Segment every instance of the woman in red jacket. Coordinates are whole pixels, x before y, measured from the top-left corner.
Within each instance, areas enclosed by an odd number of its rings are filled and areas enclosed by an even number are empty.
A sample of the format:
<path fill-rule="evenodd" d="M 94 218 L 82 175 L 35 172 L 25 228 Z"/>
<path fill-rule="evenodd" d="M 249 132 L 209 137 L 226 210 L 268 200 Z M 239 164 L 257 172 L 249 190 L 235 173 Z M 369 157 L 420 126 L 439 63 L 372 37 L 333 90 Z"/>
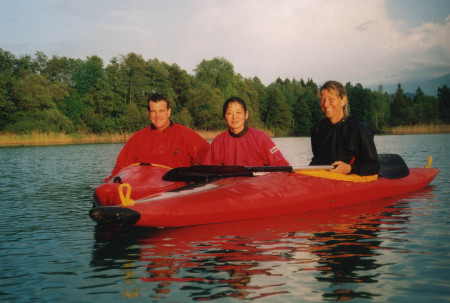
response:
<path fill-rule="evenodd" d="M 231 97 L 224 102 L 223 109 L 223 116 L 229 129 L 217 136 L 212 142 L 210 150 L 206 157 L 204 164 L 215 165 L 232 165 L 255 166 L 280 166 L 289 165 L 276 145 L 265 132 L 249 127 L 245 123 L 249 114 L 247 110 L 245 102 L 239 97 Z"/>

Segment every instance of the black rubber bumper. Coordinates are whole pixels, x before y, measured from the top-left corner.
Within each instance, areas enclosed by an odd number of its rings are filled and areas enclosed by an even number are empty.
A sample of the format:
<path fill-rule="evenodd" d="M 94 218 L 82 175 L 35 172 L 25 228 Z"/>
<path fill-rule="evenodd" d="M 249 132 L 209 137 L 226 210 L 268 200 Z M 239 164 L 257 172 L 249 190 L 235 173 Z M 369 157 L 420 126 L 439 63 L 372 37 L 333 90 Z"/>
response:
<path fill-rule="evenodd" d="M 90 217 L 99 225 L 106 226 L 131 226 L 136 224 L 141 217 L 140 213 L 129 208 L 123 207 L 93 207 L 89 212 Z"/>

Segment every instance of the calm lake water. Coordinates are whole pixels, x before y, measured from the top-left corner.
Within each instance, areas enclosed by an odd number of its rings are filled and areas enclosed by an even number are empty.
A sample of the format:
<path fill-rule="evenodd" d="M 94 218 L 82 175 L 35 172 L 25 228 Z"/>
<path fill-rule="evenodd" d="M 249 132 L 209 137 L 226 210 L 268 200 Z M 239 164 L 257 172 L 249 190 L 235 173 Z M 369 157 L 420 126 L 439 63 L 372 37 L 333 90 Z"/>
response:
<path fill-rule="evenodd" d="M 432 166 L 442 170 L 432 184 L 422 190 L 394 198 L 363 203 L 326 212 L 314 212 L 264 219 L 171 229 L 130 229 L 119 231 L 99 230 L 88 215 L 92 202 L 92 192 L 111 171 L 122 144 L 101 144 L 61 146 L 0 148 L 0 205 L 2 217 L 0 221 L 0 302 L 192 302 L 210 300 L 217 302 L 238 302 L 244 300 L 259 302 L 311 302 L 348 300 L 354 302 L 450 302 L 450 189 L 450 134 L 437 135 L 376 136 L 376 142 L 379 153 L 399 153 L 410 167 L 424 167 L 430 154 L 434 157 Z M 276 142 L 292 166 L 306 166 L 311 158 L 309 138 L 275 138 Z"/>

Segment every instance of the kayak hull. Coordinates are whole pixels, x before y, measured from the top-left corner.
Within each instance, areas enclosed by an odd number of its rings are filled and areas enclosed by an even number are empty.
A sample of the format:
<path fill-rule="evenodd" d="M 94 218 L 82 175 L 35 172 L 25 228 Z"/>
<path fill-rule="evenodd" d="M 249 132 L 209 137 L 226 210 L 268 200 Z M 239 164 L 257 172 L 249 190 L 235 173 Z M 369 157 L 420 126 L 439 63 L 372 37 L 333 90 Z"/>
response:
<path fill-rule="evenodd" d="M 162 227 L 175 227 L 206 224 L 226 222 L 275 216 L 289 214 L 295 214 L 315 210 L 324 210 L 398 195 L 419 189 L 429 184 L 440 171 L 435 168 L 411 168 L 409 176 L 399 179 L 393 179 L 379 178 L 375 181 L 358 183 L 309 176 L 297 173 L 275 172 L 255 177 L 241 177 L 220 179 L 201 185 L 188 186 L 165 192 L 155 194 L 136 200 L 134 205 L 126 207 L 140 214 L 135 226 Z"/>

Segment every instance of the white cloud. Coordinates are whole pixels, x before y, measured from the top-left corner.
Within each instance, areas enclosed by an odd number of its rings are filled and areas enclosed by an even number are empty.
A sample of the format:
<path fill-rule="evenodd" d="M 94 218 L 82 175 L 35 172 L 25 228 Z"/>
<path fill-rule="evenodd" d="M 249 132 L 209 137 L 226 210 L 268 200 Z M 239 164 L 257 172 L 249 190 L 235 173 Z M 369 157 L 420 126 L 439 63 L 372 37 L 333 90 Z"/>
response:
<path fill-rule="evenodd" d="M 146 59 L 157 58 L 170 64 L 175 62 L 190 73 L 204 58 L 224 57 L 234 64 L 235 70 L 245 77 L 259 76 L 266 85 L 278 78 L 311 78 L 318 83 L 331 79 L 367 85 L 404 82 L 416 77 L 435 77 L 449 72 L 450 52 L 450 16 L 442 24 L 429 22 L 413 28 L 406 28 L 405 21 L 390 20 L 385 1 L 360 0 L 310 1 L 286 0 L 246 0 L 146 1 L 131 0 L 127 2 L 117 1 L 62 1 L 55 4 L 52 0 L 38 9 L 42 16 L 29 19 L 19 16 L 11 21 L 17 23 L 17 32 L 13 36 L 5 30 L 0 30 L 0 42 L 3 48 L 17 54 L 32 53 L 41 50 L 48 54 L 83 58 L 87 56 L 98 55 L 106 59 L 131 52 L 139 53 Z M 23 29 L 34 29 L 27 33 Z"/>

